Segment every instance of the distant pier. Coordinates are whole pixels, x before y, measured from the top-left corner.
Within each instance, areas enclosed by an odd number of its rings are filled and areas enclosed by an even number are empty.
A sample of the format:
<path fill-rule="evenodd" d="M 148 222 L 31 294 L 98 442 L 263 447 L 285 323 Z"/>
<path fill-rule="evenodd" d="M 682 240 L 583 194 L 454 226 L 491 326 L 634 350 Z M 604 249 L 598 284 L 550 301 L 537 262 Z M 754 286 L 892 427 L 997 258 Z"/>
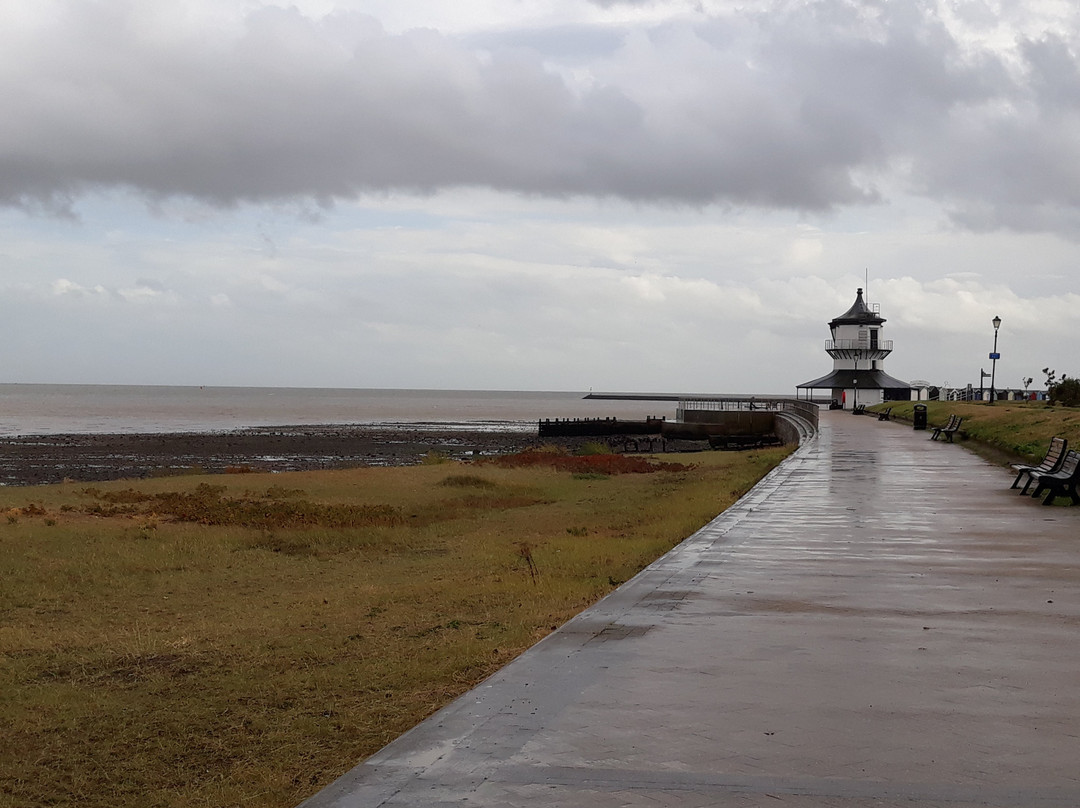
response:
<path fill-rule="evenodd" d="M 673 394 L 620 394 L 598 393 L 590 393 L 582 397 L 586 400 L 606 400 L 629 401 L 675 401 L 677 402 L 687 397 Z"/>

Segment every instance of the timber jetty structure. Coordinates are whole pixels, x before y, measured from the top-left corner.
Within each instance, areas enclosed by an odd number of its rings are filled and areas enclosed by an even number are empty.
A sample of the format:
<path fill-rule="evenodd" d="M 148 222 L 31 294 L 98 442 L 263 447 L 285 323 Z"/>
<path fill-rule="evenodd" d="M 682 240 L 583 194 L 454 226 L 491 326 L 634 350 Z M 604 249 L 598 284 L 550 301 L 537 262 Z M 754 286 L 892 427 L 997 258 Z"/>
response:
<path fill-rule="evenodd" d="M 697 396 L 613 394 L 588 394 L 585 399 L 639 401 L 677 402 L 676 418 L 670 421 L 665 417 L 649 417 L 643 420 L 628 420 L 613 418 L 564 419 L 544 419 L 538 422 L 538 437 L 563 437 L 630 438 L 637 442 L 647 437 L 681 441 L 707 441 L 712 448 L 739 449 L 764 445 L 801 442 L 816 433 L 819 407 L 815 404 L 795 398 L 747 396 Z"/>

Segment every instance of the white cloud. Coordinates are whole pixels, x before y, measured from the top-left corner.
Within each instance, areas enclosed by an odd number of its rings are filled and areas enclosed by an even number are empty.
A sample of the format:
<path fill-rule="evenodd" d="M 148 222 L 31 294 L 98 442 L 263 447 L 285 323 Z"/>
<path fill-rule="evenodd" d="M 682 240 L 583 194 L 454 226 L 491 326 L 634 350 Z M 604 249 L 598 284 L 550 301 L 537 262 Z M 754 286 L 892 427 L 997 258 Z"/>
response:
<path fill-rule="evenodd" d="M 53 294 L 57 296 L 62 296 L 83 297 L 91 295 L 99 296 L 107 294 L 107 290 L 99 284 L 92 287 L 88 288 L 64 278 L 54 280 L 50 285 Z"/>

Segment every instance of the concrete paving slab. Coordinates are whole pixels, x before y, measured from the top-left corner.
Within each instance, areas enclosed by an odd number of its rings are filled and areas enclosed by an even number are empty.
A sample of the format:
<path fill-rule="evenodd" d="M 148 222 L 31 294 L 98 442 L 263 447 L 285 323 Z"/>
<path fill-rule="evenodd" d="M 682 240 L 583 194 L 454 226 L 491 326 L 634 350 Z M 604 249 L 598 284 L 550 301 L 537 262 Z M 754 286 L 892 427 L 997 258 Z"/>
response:
<path fill-rule="evenodd" d="M 1013 475 L 956 446 L 937 442 L 905 425 L 835 412 L 822 415 L 821 433 L 729 510 L 622 587 L 499 672 L 305 802 L 302 808 L 355 808 L 373 806 L 762 806 L 865 808 L 869 806 L 1076 808 L 1080 797 L 1080 508 L 1046 507 L 1009 489 Z"/>

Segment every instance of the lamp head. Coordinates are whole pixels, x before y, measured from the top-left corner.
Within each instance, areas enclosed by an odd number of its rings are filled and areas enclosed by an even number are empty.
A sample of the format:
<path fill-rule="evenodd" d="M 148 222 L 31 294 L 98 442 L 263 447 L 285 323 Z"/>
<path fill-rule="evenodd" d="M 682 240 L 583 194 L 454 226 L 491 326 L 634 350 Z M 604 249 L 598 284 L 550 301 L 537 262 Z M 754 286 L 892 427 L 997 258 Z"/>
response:
<path fill-rule="evenodd" d="M 1000 316 L 995 316 L 992 321 L 992 323 L 996 331 L 1000 327 L 1001 321 Z"/>

